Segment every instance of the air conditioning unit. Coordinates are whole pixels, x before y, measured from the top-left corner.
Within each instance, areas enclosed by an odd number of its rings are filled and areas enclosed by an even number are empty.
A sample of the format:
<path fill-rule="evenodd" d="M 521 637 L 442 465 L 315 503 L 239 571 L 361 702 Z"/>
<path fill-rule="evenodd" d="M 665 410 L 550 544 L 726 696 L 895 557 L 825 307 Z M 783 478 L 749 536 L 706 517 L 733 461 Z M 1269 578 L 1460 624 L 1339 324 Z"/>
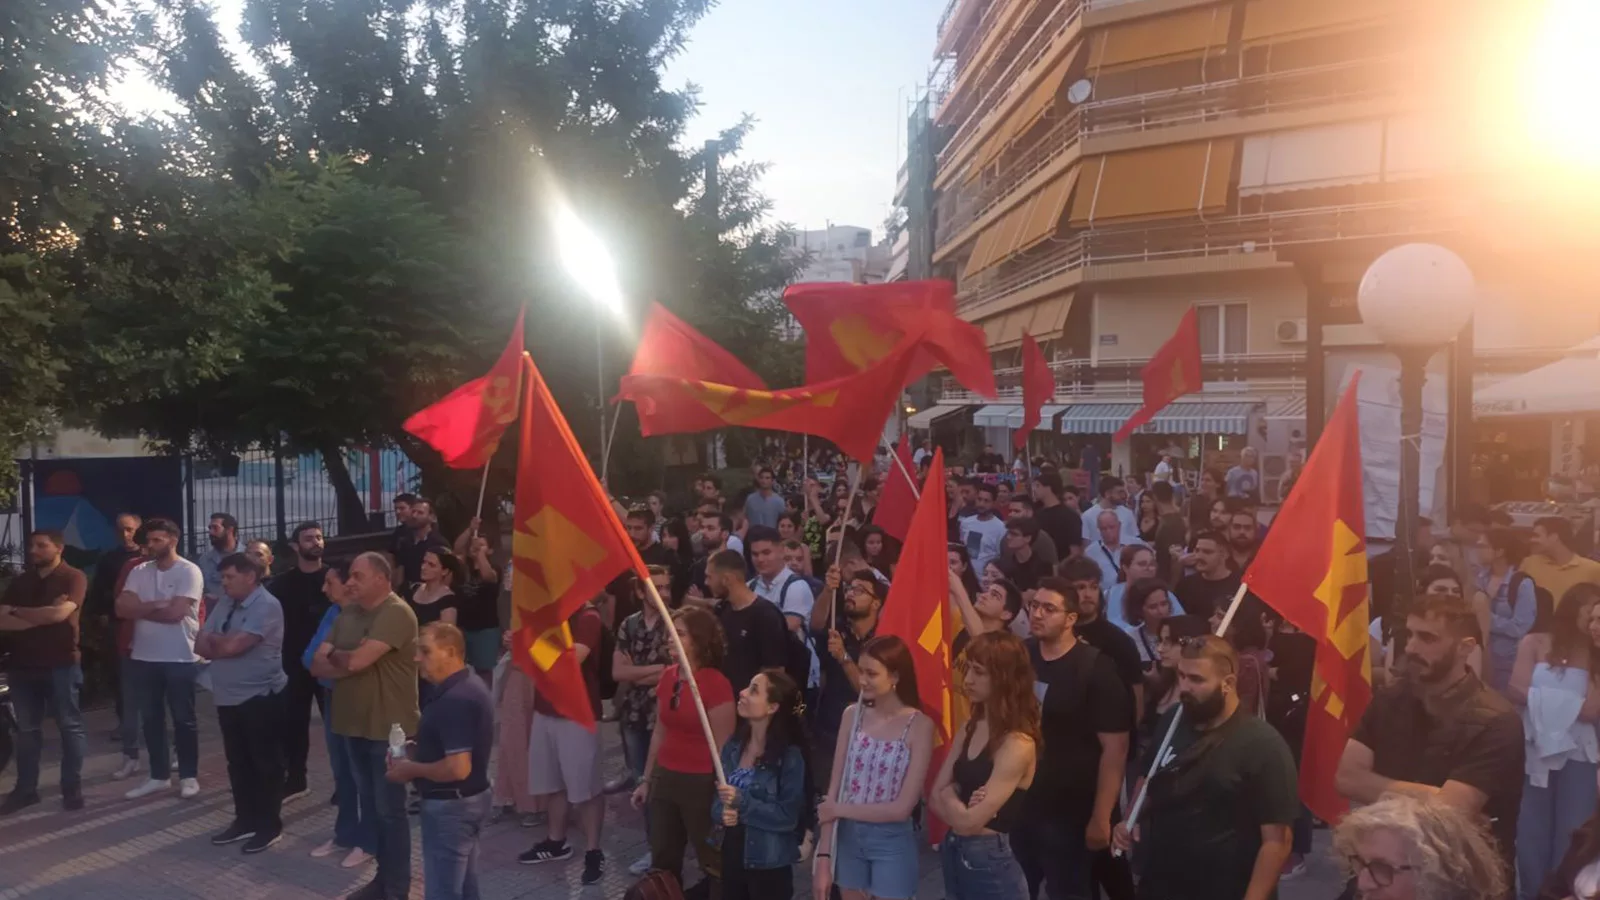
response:
<path fill-rule="evenodd" d="M 1302 344 L 1306 342 L 1308 331 L 1306 318 L 1295 318 L 1293 319 L 1282 319 L 1277 322 L 1275 330 L 1276 337 L 1279 343 L 1288 344 Z"/>

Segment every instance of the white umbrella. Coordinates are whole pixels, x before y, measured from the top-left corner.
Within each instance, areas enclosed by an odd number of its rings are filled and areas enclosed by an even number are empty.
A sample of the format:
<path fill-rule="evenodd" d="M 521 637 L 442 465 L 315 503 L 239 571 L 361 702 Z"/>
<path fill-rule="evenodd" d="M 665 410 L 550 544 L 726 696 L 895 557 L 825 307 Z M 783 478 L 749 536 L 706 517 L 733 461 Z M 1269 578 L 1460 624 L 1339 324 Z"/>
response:
<path fill-rule="evenodd" d="M 1474 396 L 1474 415 L 1478 417 L 1520 417 L 1600 414 L 1600 335 L 1574 346 L 1560 360 L 1479 391 Z"/>

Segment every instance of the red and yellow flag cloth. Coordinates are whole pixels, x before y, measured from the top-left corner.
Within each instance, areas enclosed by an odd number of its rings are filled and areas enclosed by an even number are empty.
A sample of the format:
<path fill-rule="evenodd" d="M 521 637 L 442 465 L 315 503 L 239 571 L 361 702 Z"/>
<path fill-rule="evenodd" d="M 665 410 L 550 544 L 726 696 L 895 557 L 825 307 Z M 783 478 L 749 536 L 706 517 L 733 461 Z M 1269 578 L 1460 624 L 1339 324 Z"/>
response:
<path fill-rule="evenodd" d="M 514 516 L 512 590 L 512 660 L 534 680 L 536 688 L 562 716 L 594 730 L 595 720 L 567 620 L 619 574 L 628 570 L 645 573 L 643 563 L 532 359 L 524 357 L 524 384 Z"/>
<path fill-rule="evenodd" d="M 950 611 L 945 478 L 942 450 L 936 450 L 879 620 L 877 635 L 895 635 L 907 643 L 914 659 L 919 694 L 924 712 L 932 718 L 943 742 L 952 732 L 951 708 L 952 668 L 951 643 L 953 639 Z"/>
<path fill-rule="evenodd" d="M 658 303 L 652 303 L 628 374 L 653 375 L 671 375 L 693 380 L 714 382 L 738 388 L 765 390 L 764 381 L 728 351 L 699 332 Z"/>
<path fill-rule="evenodd" d="M 917 506 L 917 496 L 916 487 L 904 472 L 914 472 L 913 455 L 910 447 L 908 434 L 902 433 L 899 443 L 893 451 L 903 464 L 904 468 L 891 462 L 879 502 L 873 514 L 873 524 L 878 525 L 888 534 L 903 543 L 908 537 L 911 521 Z"/>
<path fill-rule="evenodd" d="M 864 285 L 841 283 L 806 283 L 789 286 L 783 300 L 807 334 L 806 382 L 826 381 L 862 371 L 890 354 L 908 336 L 921 333 L 925 351 L 914 360 L 907 380 L 919 379 L 937 365 L 944 365 L 962 385 L 987 399 L 997 395 L 991 360 L 983 330 L 956 316 L 953 283 L 943 279 Z"/>
<path fill-rule="evenodd" d="M 1025 333 L 1021 347 L 1022 367 L 1022 403 L 1024 416 L 1021 426 L 1013 435 L 1014 448 L 1018 450 L 1026 448 L 1029 437 L 1042 420 L 1042 407 L 1054 399 L 1055 383 L 1053 373 L 1036 340 L 1031 334 Z"/>
<path fill-rule="evenodd" d="M 1327 822 L 1337 822 L 1350 806 L 1334 787 L 1338 763 L 1348 740 L 1372 698 L 1368 635 L 1369 591 L 1356 383 L 1353 379 L 1243 579 L 1250 589 L 1294 626 L 1318 641 L 1300 769 L 1300 795 L 1310 811 Z"/>
<path fill-rule="evenodd" d="M 1141 371 L 1143 386 L 1143 405 L 1113 436 L 1114 443 L 1123 441 L 1137 429 L 1150 421 L 1163 409 L 1177 399 L 1201 388 L 1201 355 L 1197 312 L 1193 306 L 1184 315 L 1175 333 L 1157 351 Z"/>
<path fill-rule="evenodd" d="M 622 379 L 619 397 L 635 402 L 643 436 L 707 431 L 732 425 L 811 434 L 831 441 L 845 453 L 859 459 L 871 459 L 885 425 L 898 401 L 919 342 L 910 337 L 887 356 L 857 374 L 796 388 L 776 391 L 759 390 L 665 374 L 629 374 Z"/>
<path fill-rule="evenodd" d="M 409 417 L 403 424 L 403 428 L 438 451 L 447 466 L 460 469 L 481 468 L 492 457 L 505 430 L 517 416 L 522 375 L 520 367 L 524 346 L 524 312 L 519 312 L 510 338 L 500 357 L 488 373 L 459 387 L 440 400 Z"/>

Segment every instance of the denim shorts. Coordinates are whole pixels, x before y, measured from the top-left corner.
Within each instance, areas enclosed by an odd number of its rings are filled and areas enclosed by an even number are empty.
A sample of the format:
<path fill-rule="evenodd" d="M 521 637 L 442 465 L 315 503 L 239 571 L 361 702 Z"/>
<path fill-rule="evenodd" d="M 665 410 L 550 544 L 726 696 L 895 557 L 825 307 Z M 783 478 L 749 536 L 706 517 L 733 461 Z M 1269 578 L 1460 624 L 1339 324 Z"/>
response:
<path fill-rule="evenodd" d="M 888 823 L 867 823 L 840 819 L 837 837 L 833 845 L 834 882 L 840 889 L 862 891 L 875 898 L 886 900 L 912 900 L 916 895 L 919 878 L 919 864 L 915 833 L 911 821 Z"/>
<path fill-rule="evenodd" d="M 948 833 L 941 846 L 941 858 L 946 900 L 1023 900 L 1029 896 L 1027 881 L 1011 850 L 1009 836 L 1002 834 L 985 834 L 964 836 Z"/>

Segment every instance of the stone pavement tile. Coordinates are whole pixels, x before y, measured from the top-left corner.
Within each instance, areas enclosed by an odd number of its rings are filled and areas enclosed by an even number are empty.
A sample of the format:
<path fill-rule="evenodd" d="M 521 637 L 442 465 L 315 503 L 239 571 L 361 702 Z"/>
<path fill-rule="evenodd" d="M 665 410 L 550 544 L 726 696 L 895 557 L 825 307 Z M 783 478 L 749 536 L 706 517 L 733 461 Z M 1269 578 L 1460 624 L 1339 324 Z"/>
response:
<path fill-rule="evenodd" d="M 86 810 L 64 813 L 58 804 L 59 750 L 53 723 L 47 722 L 41 805 L 0 821 L 0 900 L 79 900 L 102 897 L 118 900 L 314 900 L 339 897 L 371 879 L 375 865 L 347 871 L 338 865 L 340 856 L 313 860 L 308 853 L 331 834 L 335 810 L 327 802 L 332 790 L 319 723 L 313 725 L 310 794 L 285 806 L 285 839 L 267 853 L 245 857 L 236 847 L 212 847 L 208 839 L 232 820 L 224 754 L 208 695 L 200 700 L 202 795 L 186 802 L 173 791 L 134 802 L 121 797 L 140 780 L 112 781 L 109 776 L 122 762 L 117 747 L 106 737 L 115 720 L 107 710 L 89 713 L 90 755 L 84 767 Z M 515 856 L 546 836 L 544 826 L 525 830 L 515 819 L 490 826 L 483 837 L 480 878 L 484 900 L 619 900 L 633 880 L 626 868 L 647 850 L 640 812 L 632 809 L 625 794 L 607 798 L 602 847 L 607 856 L 607 872 L 600 886 L 581 886 L 581 837 L 574 831 L 569 837 L 577 851 L 571 861 L 535 866 L 519 866 Z M 1338 894 L 1338 876 L 1324 851 L 1313 858 L 1310 873 L 1283 886 L 1281 900 L 1327 900 Z M 944 898 L 937 855 L 924 848 L 919 900 Z M 623 764 L 614 726 L 604 725 L 604 778 L 620 774 Z M 413 820 L 413 899 L 422 899 L 420 839 Z M 796 896 L 809 898 L 809 864 L 797 868 Z M 15 767 L 0 776 L 0 791 L 9 790 Z M 1318 848 L 1326 847 L 1327 832 L 1318 832 Z M 691 862 L 686 882 L 698 880 Z"/>

